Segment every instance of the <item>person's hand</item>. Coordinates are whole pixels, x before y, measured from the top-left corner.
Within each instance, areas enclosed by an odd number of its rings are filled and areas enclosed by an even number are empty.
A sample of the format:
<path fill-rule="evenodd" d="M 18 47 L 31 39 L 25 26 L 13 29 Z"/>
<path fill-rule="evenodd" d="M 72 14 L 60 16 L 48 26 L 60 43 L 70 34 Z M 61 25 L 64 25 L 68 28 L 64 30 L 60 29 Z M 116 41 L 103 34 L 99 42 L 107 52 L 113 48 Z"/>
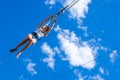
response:
<path fill-rule="evenodd" d="M 56 16 L 52 16 L 52 20 L 53 18 L 54 22 L 57 22 L 56 18 L 54 17 Z"/>

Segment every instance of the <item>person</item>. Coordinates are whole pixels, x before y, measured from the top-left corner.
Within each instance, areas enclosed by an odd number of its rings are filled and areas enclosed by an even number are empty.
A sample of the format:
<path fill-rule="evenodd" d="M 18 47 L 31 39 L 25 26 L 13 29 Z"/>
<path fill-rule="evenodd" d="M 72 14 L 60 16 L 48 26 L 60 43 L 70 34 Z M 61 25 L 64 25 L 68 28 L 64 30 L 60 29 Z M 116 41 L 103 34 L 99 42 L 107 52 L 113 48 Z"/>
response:
<path fill-rule="evenodd" d="M 25 50 L 30 46 L 32 45 L 30 44 L 35 44 L 37 40 L 41 38 L 42 37 L 48 36 L 47 35 L 54 26 L 56 22 L 56 18 L 55 20 L 54 16 L 51 15 L 43 21 L 37 28 L 35 31 L 27 35 L 25 39 L 19 43 L 16 47 L 10 50 L 11 53 L 17 51 L 17 49 L 21 46 L 26 43 L 26 45 L 16 54 L 16 58 L 20 58 L 19 57 L 23 52 Z M 53 22 L 51 26 L 49 26 L 46 24 L 43 28 L 44 23 L 50 19 L 53 19 Z"/>

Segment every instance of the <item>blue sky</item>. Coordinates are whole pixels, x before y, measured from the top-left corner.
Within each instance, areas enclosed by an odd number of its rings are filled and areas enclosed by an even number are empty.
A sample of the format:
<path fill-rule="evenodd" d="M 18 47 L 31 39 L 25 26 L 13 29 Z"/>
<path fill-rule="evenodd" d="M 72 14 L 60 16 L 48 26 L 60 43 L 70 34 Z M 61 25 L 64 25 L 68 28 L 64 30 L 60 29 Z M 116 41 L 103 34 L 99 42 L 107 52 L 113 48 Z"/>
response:
<path fill-rule="evenodd" d="M 14 80 L 120 80 L 120 63 L 119 65 L 120 59 L 119 50 L 120 44 L 120 40 L 119 36 L 120 32 L 119 30 L 120 23 L 119 18 L 120 20 L 120 5 L 119 7 L 120 0 L 81 0 L 69 10 L 59 17 L 57 19 L 57 23 L 56 25 L 46 38 L 43 38 L 34 45 L 30 47 L 21 55 L 19 59 L 15 59 L 16 52 L 12 54 L 8 50 L 14 47 L 29 33 L 33 32 L 40 23 L 43 20 L 51 14 L 56 14 L 60 8 L 64 6 L 73 0 L 34 0 L 36 1 L 30 0 L 5 0 L 0 1 L 0 25 L 1 27 L 0 32 L 1 36 L 0 43 L 0 63 L 1 61 L 0 68 L 0 80 L 9 80 L 7 79 Z"/>

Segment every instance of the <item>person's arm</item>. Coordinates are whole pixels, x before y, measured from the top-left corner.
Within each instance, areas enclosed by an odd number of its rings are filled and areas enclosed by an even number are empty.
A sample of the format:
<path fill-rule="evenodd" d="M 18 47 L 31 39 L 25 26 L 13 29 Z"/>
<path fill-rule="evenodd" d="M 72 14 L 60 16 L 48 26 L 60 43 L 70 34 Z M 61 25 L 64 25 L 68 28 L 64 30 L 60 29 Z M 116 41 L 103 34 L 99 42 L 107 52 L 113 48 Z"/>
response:
<path fill-rule="evenodd" d="M 37 29 L 41 27 L 48 19 L 54 17 L 51 15 L 49 16 L 45 19 L 45 20 L 40 23 L 40 25 L 38 25 Z"/>
<path fill-rule="evenodd" d="M 54 27 L 54 26 L 57 21 L 55 17 L 53 16 L 52 15 L 53 23 L 50 27 L 49 26 L 50 30 Z"/>
<path fill-rule="evenodd" d="M 45 33 L 44 36 L 45 37 L 46 37 L 49 31 Z"/>
<path fill-rule="evenodd" d="M 53 20 L 54 20 L 53 24 L 52 24 L 50 28 L 49 26 L 49 31 L 47 31 L 44 35 L 44 37 L 47 36 L 47 35 L 51 30 L 54 26 L 57 21 L 54 17 L 53 15 Z"/>

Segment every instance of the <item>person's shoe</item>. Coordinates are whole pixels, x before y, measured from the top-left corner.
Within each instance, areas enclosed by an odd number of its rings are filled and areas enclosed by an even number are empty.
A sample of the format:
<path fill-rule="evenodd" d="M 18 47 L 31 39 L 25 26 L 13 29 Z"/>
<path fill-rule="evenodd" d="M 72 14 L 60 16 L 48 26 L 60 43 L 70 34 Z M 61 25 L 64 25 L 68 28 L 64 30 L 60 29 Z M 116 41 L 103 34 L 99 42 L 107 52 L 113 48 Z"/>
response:
<path fill-rule="evenodd" d="M 12 52 L 11 53 L 15 51 L 17 51 L 17 49 L 15 48 L 8 51 Z"/>
<path fill-rule="evenodd" d="M 16 56 L 17 60 L 19 57 L 22 53 L 23 52 L 18 52 Z"/>

